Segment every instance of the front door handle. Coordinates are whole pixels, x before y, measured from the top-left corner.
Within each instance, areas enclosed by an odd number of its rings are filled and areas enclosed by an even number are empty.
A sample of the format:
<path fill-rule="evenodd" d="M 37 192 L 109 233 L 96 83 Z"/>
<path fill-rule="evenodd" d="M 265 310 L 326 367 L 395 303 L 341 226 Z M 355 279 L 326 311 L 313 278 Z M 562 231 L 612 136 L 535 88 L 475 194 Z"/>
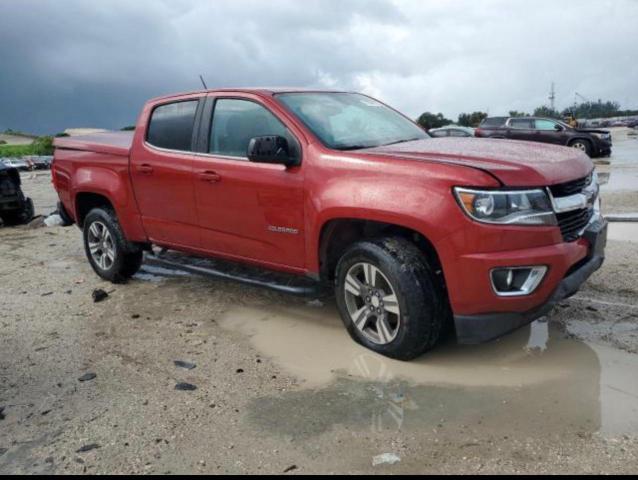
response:
<path fill-rule="evenodd" d="M 142 164 L 137 167 L 138 172 L 142 173 L 143 174 L 152 174 L 153 172 L 153 168 L 151 165 L 147 164 Z"/>
<path fill-rule="evenodd" d="M 215 183 L 220 181 L 222 177 L 215 172 L 213 171 L 204 171 L 199 174 L 199 176 L 200 180 L 206 182 L 211 183 Z"/>

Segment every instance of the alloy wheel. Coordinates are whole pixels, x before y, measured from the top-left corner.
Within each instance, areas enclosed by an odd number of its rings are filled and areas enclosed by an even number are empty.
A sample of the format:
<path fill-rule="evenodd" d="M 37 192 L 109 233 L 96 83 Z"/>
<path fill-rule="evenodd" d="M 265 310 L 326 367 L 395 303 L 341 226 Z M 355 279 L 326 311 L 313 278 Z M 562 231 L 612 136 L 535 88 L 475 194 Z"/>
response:
<path fill-rule="evenodd" d="M 366 262 L 354 264 L 347 272 L 344 282 L 344 289 L 345 301 L 349 316 L 356 328 L 370 341 L 379 345 L 386 345 L 390 343 L 397 337 L 400 327 L 401 314 L 398 300 L 394 288 L 388 279 L 378 267 Z"/>
<path fill-rule="evenodd" d="M 91 256 L 94 261 L 99 268 L 105 271 L 109 270 L 114 264 L 116 256 L 116 247 L 109 229 L 102 222 L 96 221 L 90 225 L 88 232 L 88 245 Z"/>

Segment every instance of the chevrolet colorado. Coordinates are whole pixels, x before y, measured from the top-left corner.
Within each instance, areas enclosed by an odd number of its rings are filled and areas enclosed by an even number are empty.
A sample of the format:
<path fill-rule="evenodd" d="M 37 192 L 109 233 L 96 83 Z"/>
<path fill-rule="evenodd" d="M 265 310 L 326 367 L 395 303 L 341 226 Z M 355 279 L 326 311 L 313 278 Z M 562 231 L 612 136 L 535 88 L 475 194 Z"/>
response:
<path fill-rule="evenodd" d="M 301 294 L 312 291 L 312 285 L 333 285 L 343 323 L 355 341 L 381 354 L 407 361 L 434 347 L 448 321 L 454 326 L 459 343 L 476 343 L 494 339 L 548 313 L 555 303 L 575 293 L 586 279 L 603 264 L 607 224 L 600 214 L 598 181 L 592 162 L 581 150 L 506 140 L 434 139 L 406 117 L 371 97 L 353 93 L 266 89 L 238 89 L 195 92 L 150 100 L 145 106 L 133 131 L 56 139 L 52 178 L 61 202 L 60 211 L 83 229 L 85 253 L 94 271 L 103 278 L 118 283 L 134 275 L 145 258 L 195 271 Z M 223 265 L 252 265 L 225 270 Z"/>

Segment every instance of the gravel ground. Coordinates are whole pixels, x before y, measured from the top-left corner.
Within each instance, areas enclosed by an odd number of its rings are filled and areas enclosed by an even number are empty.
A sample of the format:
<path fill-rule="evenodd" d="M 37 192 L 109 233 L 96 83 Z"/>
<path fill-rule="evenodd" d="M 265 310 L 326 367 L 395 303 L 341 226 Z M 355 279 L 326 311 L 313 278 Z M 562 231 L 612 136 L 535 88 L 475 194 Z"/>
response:
<path fill-rule="evenodd" d="M 100 281 L 90 269 L 82 251 L 80 232 L 75 228 L 20 228 L 0 229 L 0 474 L 31 473 L 275 473 L 635 473 L 638 468 L 638 281 L 638 243 L 610 241 L 607 262 L 576 297 L 562 303 L 548 319 L 486 346 L 461 347 L 448 343 L 418 361 L 407 364 L 391 361 L 368 353 L 350 341 L 335 314 L 332 301 L 312 302 L 229 283 L 147 268 L 128 284 L 114 286 Z M 25 178 L 25 190 L 35 199 L 39 213 L 49 213 L 56 203 L 47 175 Z M 373 467 L 373 458 L 389 452 L 401 458 L 399 463 Z M 103 302 L 93 303 L 92 292 L 99 287 L 110 294 Z M 192 371 L 175 366 L 176 359 L 197 365 Z M 180 382 L 197 386 L 195 391 L 175 390 Z"/>

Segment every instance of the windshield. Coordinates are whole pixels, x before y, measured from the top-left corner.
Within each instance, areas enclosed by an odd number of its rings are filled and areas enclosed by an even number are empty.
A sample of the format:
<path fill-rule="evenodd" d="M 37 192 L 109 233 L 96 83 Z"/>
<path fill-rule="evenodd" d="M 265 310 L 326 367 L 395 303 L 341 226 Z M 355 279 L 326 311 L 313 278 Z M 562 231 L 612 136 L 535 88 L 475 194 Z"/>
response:
<path fill-rule="evenodd" d="M 291 111 L 329 148 L 340 150 L 354 150 L 429 138 L 427 134 L 415 124 L 398 113 L 375 100 L 363 95 L 347 93 L 316 93 L 292 93 L 278 94 L 277 98 Z"/>

